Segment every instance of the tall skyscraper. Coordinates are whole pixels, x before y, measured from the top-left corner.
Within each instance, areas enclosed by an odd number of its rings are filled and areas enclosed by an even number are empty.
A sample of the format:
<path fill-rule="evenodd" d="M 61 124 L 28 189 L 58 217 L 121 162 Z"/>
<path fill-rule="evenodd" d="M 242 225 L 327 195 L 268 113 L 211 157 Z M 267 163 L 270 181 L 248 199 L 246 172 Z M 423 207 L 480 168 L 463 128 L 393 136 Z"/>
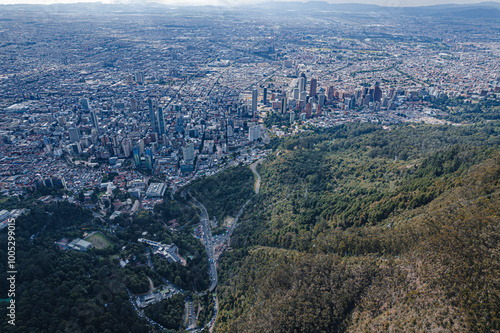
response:
<path fill-rule="evenodd" d="M 252 112 L 253 116 L 255 116 L 257 112 L 257 108 L 258 92 L 257 88 L 254 88 L 252 91 Z"/>
<path fill-rule="evenodd" d="M 306 84 L 306 80 L 305 77 L 301 76 L 299 79 L 299 87 L 298 85 L 299 92 L 301 92 L 305 91 Z"/>
<path fill-rule="evenodd" d="M 325 104 L 326 100 L 326 96 L 324 94 L 320 94 L 319 97 L 318 101 L 319 105 L 321 105 L 322 108 Z"/>
<path fill-rule="evenodd" d="M 287 104 L 287 98 L 285 95 L 282 99 L 281 104 L 281 112 L 284 113 L 286 112 L 288 107 Z"/>
<path fill-rule="evenodd" d="M 157 121 L 159 128 L 159 134 L 161 135 L 165 134 L 165 122 L 164 118 L 163 109 L 162 107 L 158 107 L 158 113 L 157 111 L 158 121 Z"/>
<path fill-rule="evenodd" d="M 305 107 L 305 111 L 306 115 L 307 118 L 311 118 L 312 114 L 312 105 L 309 103 L 307 103 Z"/>
<path fill-rule="evenodd" d="M 149 100 L 148 98 L 149 113 L 152 130 L 153 132 L 157 132 L 157 129 L 155 117 L 155 113 L 153 107 L 153 102 L 151 98 Z"/>
<path fill-rule="evenodd" d="M 316 97 L 317 95 L 317 80 L 314 78 L 312 78 L 310 82 L 310 89 L 309 96 L 312 97 Z"/>
<path fill-rule="evenodd" d="M 95 110 L 91 110 L 90 112 L 91 120 L 93 126 L 97 133 L 99 132 L 99 128 L 98 119 Z"/>
<path fill-rule="evenodd" d="M 192 164 L 194 161 L 195 156 L 194 153 L 194 145 L 193 143 L 189 143 L 182 149 L 183 151 L 183 155 L 184 161 L 188 164 Z"/>
<path fill-rule="evenodd" d="M 83 98 L 80 100 L 80 104 L 84 110 L 89 110 L 90 108 L 89 102 L 88 98 Z"/>
<path fill-rule="evenodd" d="M 125 157 L 130 157 L 132 150 L 132 144 L 130 139 L 128 138 L 124 138 L 121 143 L 122 147 Z"/>
<path fill-rule="evenodd" d="M 133 98 L 133 99 L 130 100 L 130 108 L 131 112 L 135 112 L 139 109 L 138 108 L 137 100 Z"/>
<path fill-rule="evenodd" d="M 334 99 L 335 97 L 335 90 L 333 86 L 329 86 L 328 89 L 327 93 L 328 101 L 330 101 Z"/>
<path fill-rule="evenodd" d="M 153 150 L 149 147 L 144 150 L 145 154 L 146 165 L 148 169 L 153 170 L 154 163 Z"/>
<path fill-rule="evenodd" d="M 267 105 L 267 88 L 266 86 L 263 90 L 263 104 L 266 105 Z"/>
<path fill-rule="evenodd" d="M 136 167 L 139 167 L 141 162 L 140 157 L 140 150 L 139 146 L 134 146 L 133 149 L 134 162 Z"/>
<path fill-rule="evenodd" d="M 72 127 L 71 129 L 70 127 L 68 131 L 70 140 L 71 143 L 78 142 L 80 139 L 80 132 L 79 128 Z"/>
<path fill-rule="evenodd" d="M 375 82 L 374 89 L 373 87 L 374 91 L 373 100 L 380 103 L 382 99 L 382 90 L 380 88 L 380 82 L 376 81 L 378 82 Z"/>

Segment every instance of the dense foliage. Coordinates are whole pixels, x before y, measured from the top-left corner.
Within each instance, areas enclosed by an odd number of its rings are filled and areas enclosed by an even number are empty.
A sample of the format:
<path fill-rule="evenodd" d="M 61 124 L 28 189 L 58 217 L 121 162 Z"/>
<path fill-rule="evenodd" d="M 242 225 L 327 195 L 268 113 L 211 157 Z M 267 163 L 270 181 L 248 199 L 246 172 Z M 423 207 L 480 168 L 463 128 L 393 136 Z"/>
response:
<path fill-rule="evenodd" d="M 153 305 L 146 308 L 145 313 L 147 316 L 164 327 L 168 329 L 176 330 L 180 328 L 184 311 L 184 299 L 182 295 L 177 294 L 171 298 L 164 300 L 159 303 Z"/>
<path fill-rule="evenodd" d="M 21 215 L 16 221 L 16 296 L 16 327 L 2 321 L 1 332 L 27 332 L 148 332 L 150 328 L 148 323 L 138 317 L 130 303 L 125 287 L 135 294 L 147 293 L 154 287 L 161 286 L 165 277 L 186 290 L 203 291 L 209 284 L 207 256 L 203 244 L 192 236 L 193 227 L 199 222 L 196 210 L 179 198 L 173 201 L 167 200 L 152 213 L 142 212 L 135 216 L 121 215 L 111 223 L 94 217 L 90 211 L 64 201 L 49 204 L 33 203 L 28 214 Z M 185 258 L 188 265 L 170 264 L 163 258 L 152 256 L 155 271 L 148 266 L 148 247 L 136 240 L 143 236 L 167 244 L 173 243 L 179 247 L 179 254 Z M 86 231 L 99 231 L 112 245 L 102 249 L 91 249 L 86 252 L 60 250 L 54 243 L 64 237 L 68 239 L 82 238 Z M 8 290 L 7 271 L 7 239 L 5 231 L 0 234 L 0 285 L 3 290 Z M 181 294 L 182 308 L 180 318 L 176 309 L 162 318 L 168 327 L 178 329 L 182 324 L 183 298 Z M 167 227 L 167 223 L 174 219 L 178 225 L 174 230 Z M 120 259 L 127 260 L 128 264 L 123 269 L 119 264 Z M 1 306 L 0 314 L 6 318 L 6 307 Z M 10 199 L 9 204 L 15 204 Z"/>
<path fill-rule="evenodd" d="M 261 192 L 248 207 L 232 238 L 233 251 L 224 255 L 220 264 L 219 289 L 220 313 L 217 322 L 217 332 L 255 332 L 418 331 L 441 330 L 486 332 L 500 329 L 500 290 L 496 276 L 500 276 L 500 266 L 495 254 L 500 250 L 499 224 L 500 208 L 500 172 L 499 127 L 491 123 L 464 127 L 416 125 L 392 126 L 389 131 L 367 124 L 346 125 L 273 141 L 271 145 L 274 151 L 261 166 Z"/>
<path fill-rule="evenodd" d="M 242 204 L 252 196 L 254 192 L 253 183 L 253 174 L 249 168 L 244 166 L 239 166 L 230 168 L 224 172 L 216 174 L 215 176 L 198 180 L 188 187 L 188 191 L 199 201 L 204 204 L 210 216 L 216 216 L 219 221 L 223 221 L 227 215 L 234 215 L 240 208 Z"/>

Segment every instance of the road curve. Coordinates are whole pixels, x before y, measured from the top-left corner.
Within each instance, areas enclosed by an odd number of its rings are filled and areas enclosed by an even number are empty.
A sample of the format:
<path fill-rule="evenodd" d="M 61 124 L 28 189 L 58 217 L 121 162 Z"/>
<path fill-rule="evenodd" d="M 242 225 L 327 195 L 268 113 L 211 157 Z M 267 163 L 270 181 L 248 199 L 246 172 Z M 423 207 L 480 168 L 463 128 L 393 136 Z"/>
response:
<path fill-rule="evenodd" d="M 251 164 L 251 169 L 253 173 L 257 176 L 257 180 L 255 186 L 255 193 L 258 194 L 259 194 L 260 187 L 261 177 L 257 171 L 256 172 L 256 168 L 257 164 L 261 162 L 262 160 L 263 159 L 256 161 L 255 163 Z"/>

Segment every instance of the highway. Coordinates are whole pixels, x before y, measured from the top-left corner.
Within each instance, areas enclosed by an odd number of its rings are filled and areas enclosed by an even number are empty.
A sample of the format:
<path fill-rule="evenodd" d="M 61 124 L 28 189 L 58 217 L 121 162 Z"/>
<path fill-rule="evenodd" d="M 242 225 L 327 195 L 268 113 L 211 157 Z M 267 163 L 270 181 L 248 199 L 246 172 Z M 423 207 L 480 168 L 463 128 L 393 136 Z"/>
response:
<path fill-rule="evenodd" d="M 204 205 L 197 201 L 196 198 L 192 197 L 192 201 L 195 206 L 201 210 L 201 221 L 203 229 L 203 242 L 206 248 L 207 254 L 209 261 L 209 273 L 211 282 L 209 290 L 211 293 L 216 287 L 218 282 L 214 250 L 211 231 L 209 217 L 208 213 Z"/>

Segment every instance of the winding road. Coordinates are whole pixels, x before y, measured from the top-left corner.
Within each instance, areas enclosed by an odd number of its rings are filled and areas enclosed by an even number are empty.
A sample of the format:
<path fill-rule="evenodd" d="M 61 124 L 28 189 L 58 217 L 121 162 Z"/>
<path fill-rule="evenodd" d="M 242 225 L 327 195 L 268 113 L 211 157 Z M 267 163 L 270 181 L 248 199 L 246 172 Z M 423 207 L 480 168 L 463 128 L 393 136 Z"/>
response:
<path fill-rule="evenodd" d="M 259 163 L 263 160 L 261 159 L 251 164 L 251 169 L 253 173 L 257 176 L 257 180 L 255 186 L 255 193 L 258 194 L 259 194 L 260 187 L 261 177 L 257 171 L 256 172 L 256 167 L 258 163 Z"/>

